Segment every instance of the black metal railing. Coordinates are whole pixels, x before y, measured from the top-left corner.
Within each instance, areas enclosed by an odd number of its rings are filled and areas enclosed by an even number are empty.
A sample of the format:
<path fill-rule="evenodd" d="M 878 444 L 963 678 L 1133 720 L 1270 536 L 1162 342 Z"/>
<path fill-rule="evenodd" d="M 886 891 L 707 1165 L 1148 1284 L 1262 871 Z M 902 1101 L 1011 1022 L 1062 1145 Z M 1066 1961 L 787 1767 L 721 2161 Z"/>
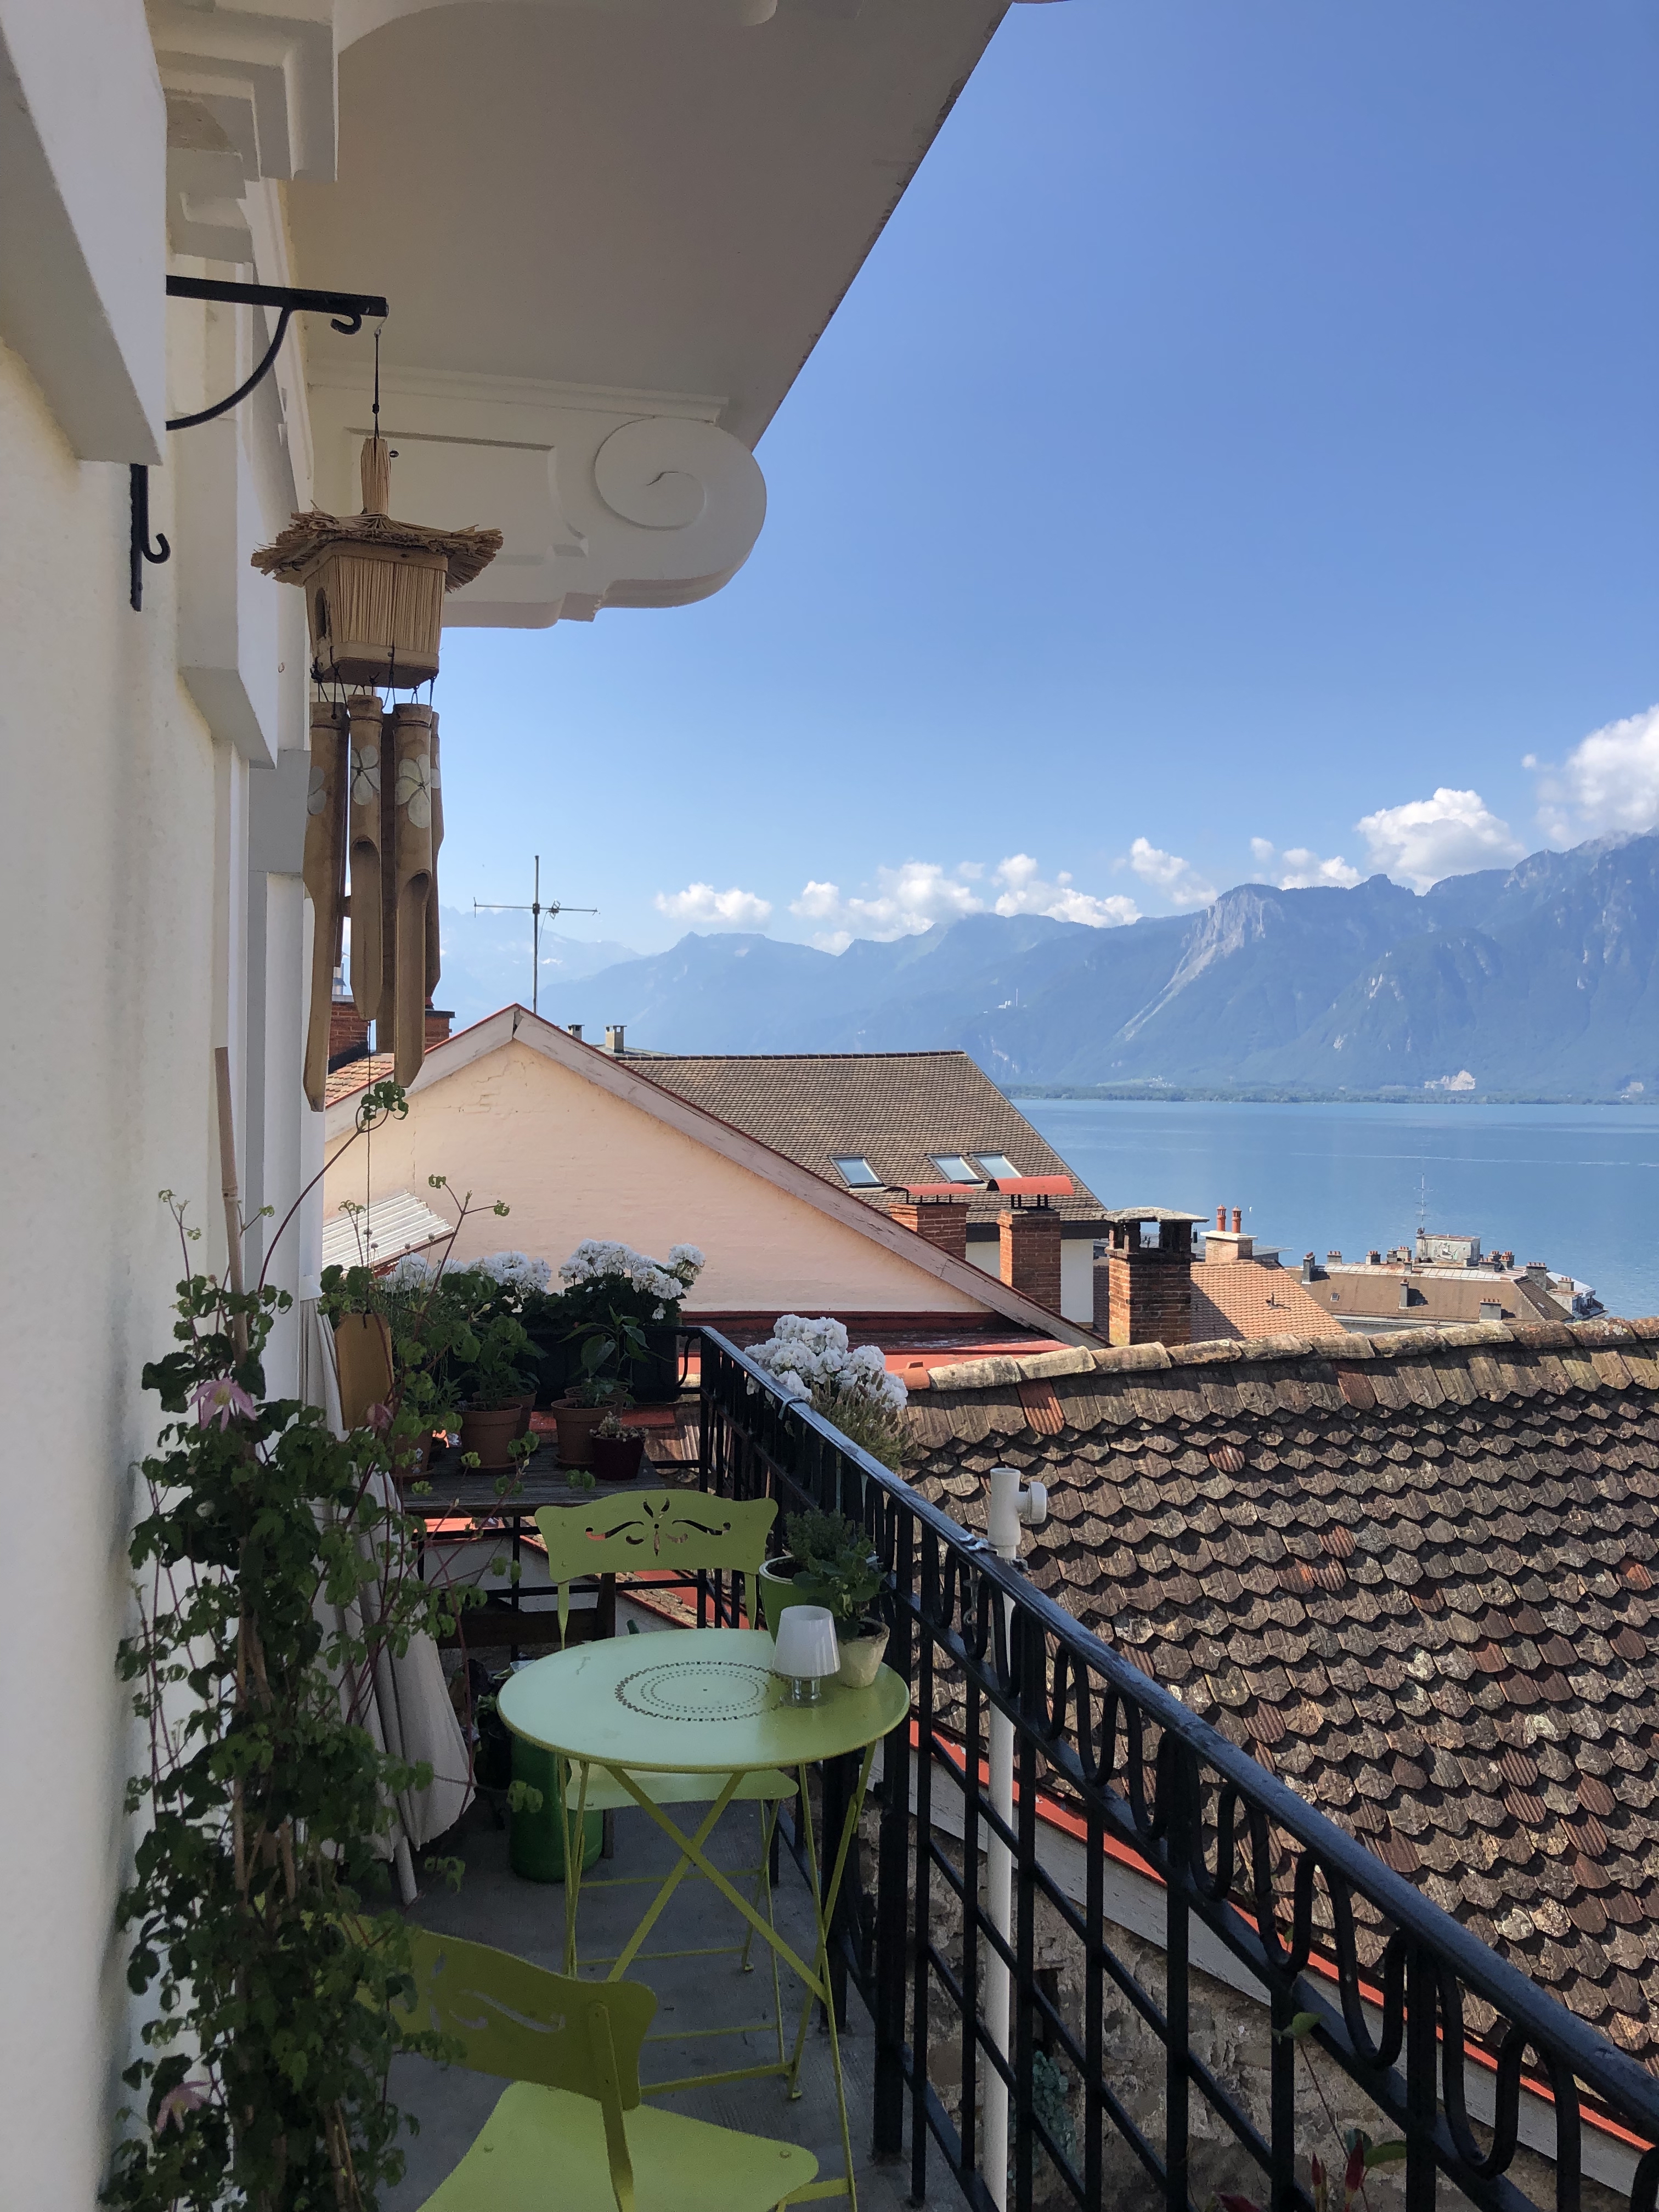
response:
<path fill-rule="evenodd" d="M 877 2156 L 902 2157 L 908 2112 L 913 2200 L 927 2194 L 931 2158 L 942 2159 L 972 2206 L 1029 2211 L 1041 2166 L 1058 2175 L 1060 2200 L 1096 2209 L 1127 2200 L 1126 2169 L 1170 2212 L 1204 2212 L 1218 2144 L 1255 2179 L 1224 2181 L 1276 2212 L 1310 2207 L 1308 2153 L 1341 2170 L 1342 2148 L 1297 2105 L 1316 2048 L 1402 2139 L 1407 2212 L 1431 2212 L 1443 2178 L 1489 2212 L 1579 2211 L 1587 2130 L 1598 2113 L 1624 2130 L 1630 2212 L 1656 2212 L 1659 2080 L 1547 1996 L 1366 1850 L 1030 1584 L 1024 1574 L 801 1405 L 714 1330 L 702 1334 L 700 1482 L 719 1494 L 836 1508 L 864 1522 L 886 1571 L 890 1664 L 912 1685 L 911 1717 L 884 1744 L 874 1869 L 855 1863 L 838 1917 L 837 1964 L 870 2008 L 877 2043 L 872 2136 Z M 1266 2079 L 1255 2090 L 1194 2047 L 1194 1937 L 1261 1994 Z M 1162 1912 L 1157 1942 L 1127 1936 L 1106 1912 L 1106 1875 L 1132 1853 Z M 983 2117 L 992 2075 L 1006 2083 L 1010 2140 L 1006 2193 L 988 2189 Z M 1013 1858 L 1013 1911 L 1006 1933 L 981 1892 L 980 1854 L 1000 1844 Z M 987 1775 L 993 1713 L 1012 1723 L 1013 1817 L 999 1811 Z M 1000 1961 L 1012 1990 L 1006 2051 L 987 2027 L 985 1995 Z M 1058 1808 L 1082 1867 L 1060 1878 L 1044 1808 Z M 1542 2160 L 1516 2153 L 1523 2115 L 1549 2129 Z M 716 1588 L 702 1601 L 720 1612 L 731 1598 Z M 839 1787 L 825 1772 L 826 1815 Z"/>

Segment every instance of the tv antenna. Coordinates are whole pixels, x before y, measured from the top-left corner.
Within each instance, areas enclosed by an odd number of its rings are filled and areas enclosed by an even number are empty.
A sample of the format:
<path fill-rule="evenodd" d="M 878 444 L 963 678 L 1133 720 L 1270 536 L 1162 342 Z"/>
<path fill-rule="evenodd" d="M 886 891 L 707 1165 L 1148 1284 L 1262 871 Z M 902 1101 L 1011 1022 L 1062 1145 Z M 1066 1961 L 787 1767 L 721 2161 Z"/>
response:
<path fill-rule="evenodd" d="M 539 931 L 543 915 L 551 917 L 567 912 L 598 915 L 599 909 L 572 907 L 556 900 L 542 902 L 539 896 L 539 854 L 534 858 L 534 885 L 532 902 L 528 903 L 480 902 L 475 898 L 472 904 L 475 915 L 481 911 L 529 911 L 532 916 L 532 1013 L 538 1013 L 539 948 Z"/>

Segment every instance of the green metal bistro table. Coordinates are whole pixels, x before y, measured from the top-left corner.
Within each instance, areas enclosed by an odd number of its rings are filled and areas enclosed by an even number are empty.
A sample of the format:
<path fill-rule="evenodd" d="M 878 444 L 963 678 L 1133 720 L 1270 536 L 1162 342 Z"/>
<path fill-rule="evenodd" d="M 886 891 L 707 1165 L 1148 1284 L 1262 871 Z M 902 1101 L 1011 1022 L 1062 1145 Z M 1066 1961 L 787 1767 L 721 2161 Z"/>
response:
<path fill-rule="evenodd" d="M 534 1662 L 514 1675 L 499 1694 L 500 1716 L 513 1732 L 568 1760 L 573 1771 L 564 1803 L 580 1820 L 589 1769 L 605 1769 L 677 1846 L 678 1861 L 606 1978 L 620 1980 L 688 1872 L 707 1879 L 801 1982 L 807 1994 L 791 2058 L 744 2071 L 745 2075 L 783 2074 L 794 2096 L 813 2000 L 823 2004 L 829 2028 L 843 2152 L 844 2179 L 815 2183 L 791 2196 L 792 2203 L 844 2194 L 856 2205 L 847 2107 L 830 1975 L 830 1928 L 878 1742 L 906 1719 L 909 1700 L 905 1683 L 884 1666 L 868 1689 L 854 1689 L 829 1678 L 815 1704 L 790 1704 L 783 1680 L 771 1672 L 772 1639 L 763 1630 L 698 1629 L 586 1644 Z M 745 1773 L 775 1766 L 796 1771 L 816 1919 L 816 1953 L 810 1966 L 709 1859 L 705 1845 Z M 807 1784 L 810 1765 L 861 1750 L 864 1755 L 826 1887 L 821 1884 Z M 720 1776 L 722 1786 L 692 1833 L 682 1829 L 633 1778 L 642 1770 L 658 1775 Z"/>

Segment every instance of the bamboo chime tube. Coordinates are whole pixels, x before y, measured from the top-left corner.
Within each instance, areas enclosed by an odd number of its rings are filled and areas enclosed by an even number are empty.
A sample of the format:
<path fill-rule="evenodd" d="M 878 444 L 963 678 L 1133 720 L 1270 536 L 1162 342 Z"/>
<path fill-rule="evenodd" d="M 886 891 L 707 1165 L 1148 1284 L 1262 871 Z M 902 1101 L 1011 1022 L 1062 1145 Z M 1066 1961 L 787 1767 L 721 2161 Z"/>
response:
<path fill-rule="evenodd" d="M 415 703 L 398 705 L 392 718 L 395 743 L 394 834 L 395 887 L 391 968 L 393 980 L 395 1079 L 407 1086 L 420 1072 L 423 1053 L 427 962 L 428 909 L 432 882 L 432 771 L 431 708 Z"/>
<path fill-rule="evenodd" d="M 334 978 L 340 959 L 343 921 L 346 786 L 349 746 L 344 708 L 333 702 L 317 702 L 312 709 L 307 811 L 302 866 L 304 887 L 313 910 L 313 934 L 302 1085 L 311 1107 L 319 1111 L 325 1103 Z"/>
<path fill-rule="evenodd" d="M 359 692 L 348 702 L 350 732 L 349 856 L 351 880 L 351 990 L 358 1012 L 368 1022 L 379 1018 L 382 994 L 382 760 L 384 747 L 381 705 L 377 694 Z"/>

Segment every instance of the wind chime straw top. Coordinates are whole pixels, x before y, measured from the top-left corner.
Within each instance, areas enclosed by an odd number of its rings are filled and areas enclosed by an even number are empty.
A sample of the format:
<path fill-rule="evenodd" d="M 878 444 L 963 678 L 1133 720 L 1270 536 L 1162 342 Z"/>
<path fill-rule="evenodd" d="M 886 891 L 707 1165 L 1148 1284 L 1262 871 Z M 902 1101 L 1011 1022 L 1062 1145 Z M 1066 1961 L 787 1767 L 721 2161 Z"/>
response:
<path fill-rule="evenodd" d="M 337 547 L 374 546 L 392 550 L 441 555 L 447 562 L 446 592 L 453 592 L 472 581 L 493 560 L 504 542 L 501 531 L 472 527 L 443 530 L 392 518 L 388 512 L 391 452 L 385 440 L 376 435 L 364 441 L 360 462 L 364 504 L 362 514 L 341 518 L 317 510 L 296 515 L 270 545 L 258 549 L 251 556 L 253 566 L 280 581 L 299 583 L 321 556 Z"/>

